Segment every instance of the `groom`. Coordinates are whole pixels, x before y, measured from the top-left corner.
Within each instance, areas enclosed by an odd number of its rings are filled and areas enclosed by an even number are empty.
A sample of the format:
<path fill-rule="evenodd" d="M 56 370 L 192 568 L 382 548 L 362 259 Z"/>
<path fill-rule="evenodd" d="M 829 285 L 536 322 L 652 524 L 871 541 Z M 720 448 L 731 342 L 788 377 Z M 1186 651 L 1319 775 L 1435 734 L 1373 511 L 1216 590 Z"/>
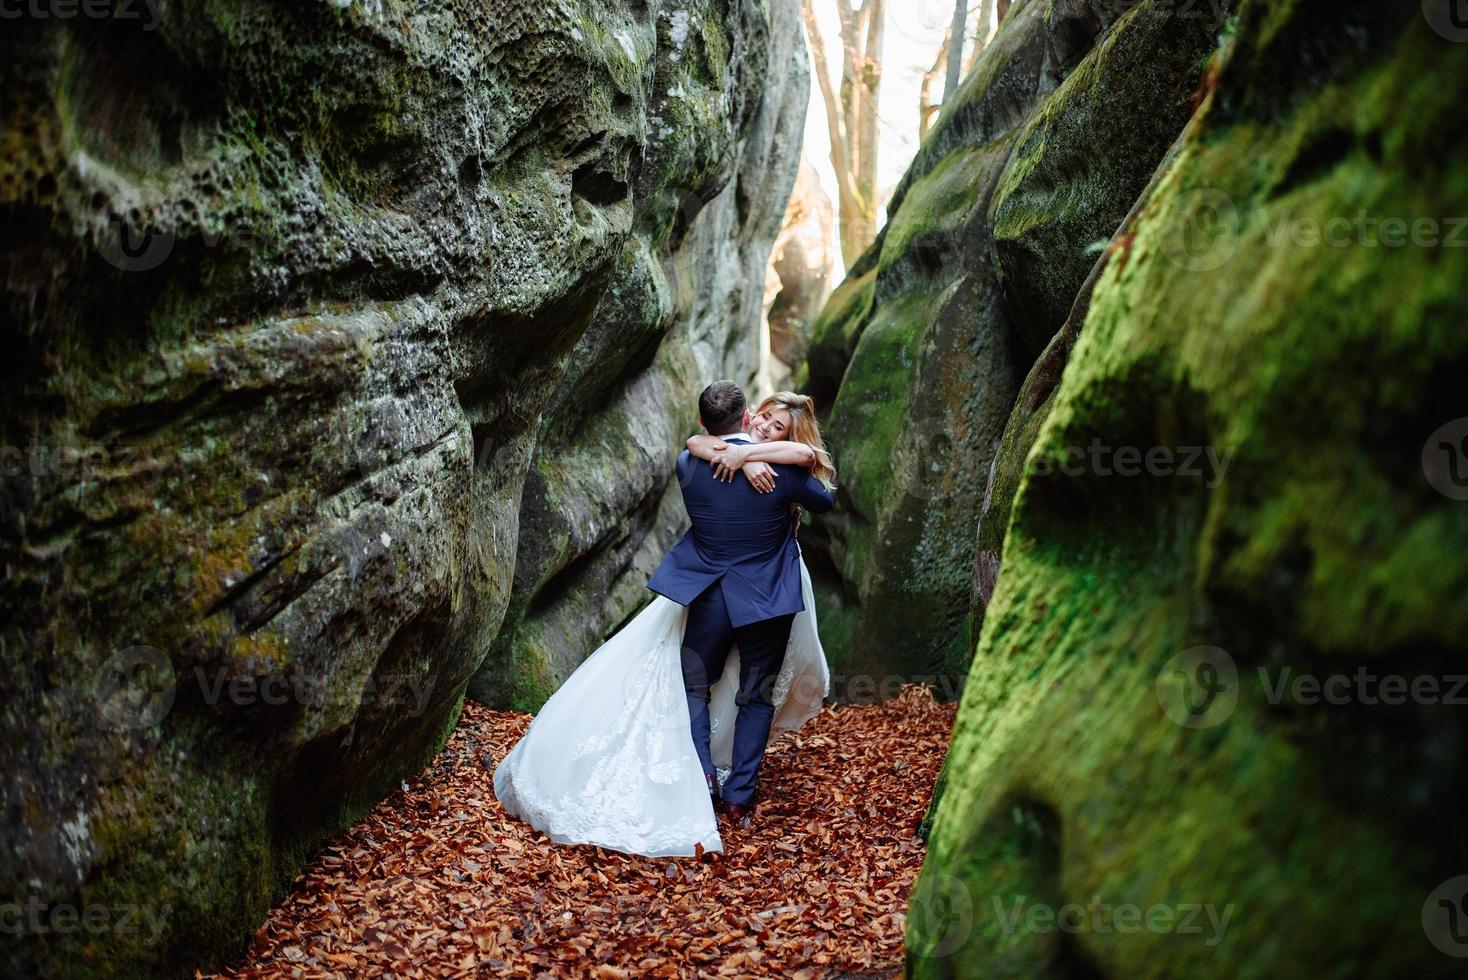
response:
<path fill-rule="evenodd" d="M 728 654 L 736 642 L 741 653 L 731 771 L 722 789 L 722 809 L 732 822 L 744 827 L 749 822 L 757 772 L 762 762 L 774 712 L 771 693 L 784 657 L 794 615 L 804 609 L 799 562 L 790 505 L 795 502 L 813 512 L 829 512 L 833 503 L 829 490 L 802 468 L 776 464 L 774 491 L 758 493 L 745 478 L 725 483 L 686 450 L 678 457 L 677 470 L 692 528 L 671 551 L 648 582 L 649 588 L 688 608 L 682 653 L 682 666 L 694 744 L 712 795 L 720 795 L 710 751 L 709 691 L 722 675 Z M 748 441 L 749 416 L 743 391 L 733 381 L 721 380 L 709 385 L 699 398 L 700 423 L 709 433 L 731 443 Z"/>

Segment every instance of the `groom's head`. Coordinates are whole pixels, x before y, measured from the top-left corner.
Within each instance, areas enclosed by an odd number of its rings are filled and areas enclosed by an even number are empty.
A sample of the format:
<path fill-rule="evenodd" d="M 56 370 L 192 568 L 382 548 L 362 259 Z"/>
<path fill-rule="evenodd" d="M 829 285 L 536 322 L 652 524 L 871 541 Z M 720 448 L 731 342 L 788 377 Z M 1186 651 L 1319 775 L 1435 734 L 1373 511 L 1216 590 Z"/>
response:
<path fill-rule="evenodd" d="M 741 388 L 732 380 L 719 380 L 706 387 L 699 398 L 699 410 L 700 422 L 709 434 L 719 436 L 741 431 L 746 427 L 748 419 L 745 396 Z"/>

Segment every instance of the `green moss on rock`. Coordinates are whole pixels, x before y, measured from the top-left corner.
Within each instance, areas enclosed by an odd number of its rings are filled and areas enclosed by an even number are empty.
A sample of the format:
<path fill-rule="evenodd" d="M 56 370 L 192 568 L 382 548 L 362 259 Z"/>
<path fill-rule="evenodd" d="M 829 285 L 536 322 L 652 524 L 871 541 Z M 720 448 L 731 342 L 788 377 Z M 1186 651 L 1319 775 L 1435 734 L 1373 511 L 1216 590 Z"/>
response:
<path fill-rule="evenodd" d="M 667 505 L 674 447 L 689 433 L 700 379 L 754 376 L 761 276 L 797 164 L 796 132 L 809 100 L 796 4 L 680 0 L 651 8 L 593 3 L 450 5 L 429 14 L 408 5 L 206 1 L 171 5 L 155 31 L 101 30 L 86 18 L 21 18 L 0 39 L 7 155 L 0 165 L 5 345 L 0 444 L 39 448 L 46 461 L 7 475 L 0 497 L 0 647 L 12 696 L 0 700 L 1 905 L 141 904 L 170 910 L 159 936 L 87 935 L 28 922 L 0 951 L 0 973 L 31 976 L 180 975 L 234 958 L 313 850 L 427 764 L 457 720 L 466 686 L 489 655 L 511 653 L 489 671 L 490 697 L 533 708 L 600 635 L 638 607 L 650 552 L 666 548 L 681 516 Z M 149 679 L 172 694 L 162 716 L 119 725 L 98 716 L 116 686 L 146 702 Z M 171 671 L 113 673 L 120 655 L 146 646 Z M 285 683 L 284 701 L 264 700 L 257 685 Z"/>
<path fill-rule="evenodd" d="M 1073 3 L 1017 3 L 928 138 L 893 198 L 882 235 L 833 295 L 818 324 L 809 360 L 808 389 L 817 397 L 832 396 L 827 435 L 837 454 L 843 509 L 817 525 L 812 542 L 820 576 L 836 579 L 859 623 L 840 657 L 855 670 L 963 677 L 974 649 L 967 625 L 974 588 L 976 531 L 995 460 L 1020 381 L 1049 334 L 1056 330 L 1095 260 L 1094 239 L 1109 237 L 1188 118 L 1202 58 L 1215 44 L 1211 19 L 1177 17 L 1168 3 L 1143 2 L 1118 19 Z"/>
<path fill-rule="evenodd" d="M 1468 196 L 1460 155 L 1468 53 L 1433 33 L 1414 9 L 1351 2 L 1322 20 L 1311 4 L 1246 3 L 1199 129 L 1145 205 L 1133 237 L 1107 268 L 1014 500 L 1001 574 L 958 715 L 943 794 L 908 924 L 909 972 L 916 976 L 1451 976 L 1454 966 L 1423 931 L 1424 902 L 1468 857 L 1452 823 L 1457 779 L 1439 760 L 1460 755 L 1468 735 L 1461 712 L 1445 704 L 1270 696 L 1283 675 L 1446 675 L 1462 664 L 1468 616 L 1458 599 L 1468 579 L 1468 516 L 1423 477 L 1423 442 L 1457 414 L 1449 387 L 1468 361 L 1462 321 L 1468 258 L 1451 249 L 1350 240 L 1330 246 L 1298 230 L 1343 217 L 1437 215 Z M 1059 466 L 1096 440 L 1106 447 L 1209 447 L 1228 466 L 1195 475 L 1159 467 L 1132 477 Z M 1204 715 L 1187 715 L 1184 684 L 1204 677 L 1183 654 L 1202 645 L 1224 651 L 1225 689 Z M 1128 931 L 1091 916 L 1095 904 L 1165 909 L 1169 925 Z M 1080 907 L 1074 929 L 1036 928 L 1029 908 Z M 1210 907 L 1226 928 L 1204 914 L 1186 931 L 1177 914 L 1189 906 Z"/>

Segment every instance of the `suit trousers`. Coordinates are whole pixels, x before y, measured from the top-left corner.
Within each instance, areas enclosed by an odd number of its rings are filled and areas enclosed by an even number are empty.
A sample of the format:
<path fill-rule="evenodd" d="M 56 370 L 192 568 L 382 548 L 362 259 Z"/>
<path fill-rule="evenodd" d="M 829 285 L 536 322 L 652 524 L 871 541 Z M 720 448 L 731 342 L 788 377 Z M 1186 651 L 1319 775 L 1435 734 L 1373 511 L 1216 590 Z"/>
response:
<path fill-rule="evenodd" d="M 715 582 L 689 605 L 682 648 L 682 666 L 695 750 L 706 775 L 716 774 L 711 758 L 709 704 L 711 687 L 721 678 L 730 649 L 737 643 L 740 651 L 740 684 L 735 698 L 737 710 L 732 750 L 732 770 L 722 788 L 721 796 L 726 802 L 748 804 L 753 800 L 757 774 L 763 759 L 774 713 L 773 688 L 786 652 L 794 613 L 735 627 L 731 623 L 720 582 Z"/>

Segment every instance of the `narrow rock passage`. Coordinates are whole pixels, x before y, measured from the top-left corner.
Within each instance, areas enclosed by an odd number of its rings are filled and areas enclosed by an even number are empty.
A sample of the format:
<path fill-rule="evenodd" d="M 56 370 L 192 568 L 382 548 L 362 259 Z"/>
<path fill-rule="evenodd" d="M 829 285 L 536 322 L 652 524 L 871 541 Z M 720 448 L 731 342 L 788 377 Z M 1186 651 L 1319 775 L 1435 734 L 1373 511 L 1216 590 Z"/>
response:
<path fill-rule="evenodd" d="M 261 977 L 553 975 L 602 977 L 724 975 L 809 977 L 895 974 L 901 969 L 906 902 L 925 847 L 915 835 L 948 744 L 955 705 L 935 703 L 926 687 L 908 686 L 892 701 L 876 705 L 829 707 L 797 733 L 773 738 L 766 757 L 756 824 L 745 830 L 722 829 L 726 853 L 712 860 L 640 858 L 592 847 L 553 846 L 543 835 L 507 815 L 494 798 L 483 758 L 500 759 L 528 725 L 531 715 L 492 711 L 468 701 L 456 731 L 428 770 L 323 849 L 261 928 L 245 961 L 222 976 Z"/>

